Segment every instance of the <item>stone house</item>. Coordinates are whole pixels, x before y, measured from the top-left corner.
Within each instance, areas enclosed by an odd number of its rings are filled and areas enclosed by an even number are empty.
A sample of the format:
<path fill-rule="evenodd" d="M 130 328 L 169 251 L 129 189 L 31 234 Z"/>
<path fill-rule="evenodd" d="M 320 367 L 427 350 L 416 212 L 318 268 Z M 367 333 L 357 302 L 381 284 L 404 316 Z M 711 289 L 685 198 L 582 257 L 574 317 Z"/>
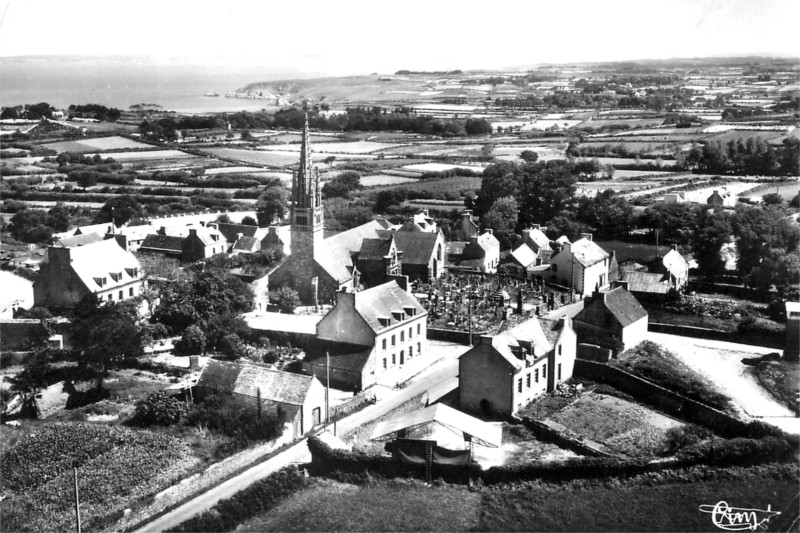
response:
<path fill-rule="evenodd" d="M 520 266 L 524 269 L 537 265 L 539 260 L 536 253 L 527 244 L 523 243 L 512 251 L 507 257 L 506 260 Z"/>
<path fill-rule="evenodd" d="M 424 232 L 394 231 L 382 230 L 377 232 L 380 238 L 388 238 L 393 236 L 398 250 L 402 255 L 401 274 L 412 280 L 421 280 L 425 281 L 442 277 L 446 271 L 446 245 L 443 234 L 439 229 L 434 233 Z"/>
<path fill-rule="evenodd" d="M 455 223 L 450 235 L 450 239 L 453 241 L 469 241 L 472 237 L 477 235 L 480 233 L 480 229 L 477 223 L 475 223 L 471 210 L 466 210 L 461 213 L 460 219 Z"/>
<path fill-rule="evenodd" d="M 202 227 L 198 228 L 191 228 L 187 237 L 182 242 L 182 247 L 181 260 L 188 262 L 192 262 L 208 258 L 216 254 L 227 253 L 228 247 L 228 243 L 224 236 L 217 229 L 210 227 Z"/>
<path fill-rule="evenodd" d="M 511 329 L 494 336 L 482 336 L 479 342 L 459 358 L 459 399 L 461 409 L 474 412 L 478 411 L 503 416 L 509 416 L 517 412 L 535 398 L 554 390 L 558 384 L 568 380 L 572 377 L 577 345 L 576 335 L 569 316 L 555 321 L 532 318 Z"/>
<path fill-rule="evenodd" d="M 573 288 L 577 294 L 589 294 L 597 288 L 601 289 L 608 286 L 608 278 L 610 263 L 610 255 L 592 241 L 592 234 L 582 234 L 582 238 L 573 243 L 564 242 L 560 251 L 552 256 L 550 262 L 551 277 L 559 284 Z"/>
<path fill-rule="evenodd" d="M 500 260 L 500 246 L 499 241 L 495 238 L 491 229 L 487 229 L 482 235 L 473 236 L 463 249 L 459 266 L 485 273 L 496 273 Z"/>
<path fill-rule="evenodd" d="M 669 285 L 677 289 L 681 289 L 685 287 L 688 282 L 689 272 L 689 264 L 686 260 L 677 250 L 677 245 L 672 245 L 670 251 L 662 257 L 657 257 L 650 265 L 649 269 L 651 272 L 663 274 Z"/>
<path fill-rule="evenodd" d="M 78 247 L 48 247 L 46 260 L 42 263 L 37 279 L 33 282 L 34 298 L 34 305 L 49 307 L 72 307 L 88 294 L 93 294 L 102 302 L 117 302 L 138 296 L 142 291 L 143 277 L 139 262 L 132 253 L 122 248 L 115 239 L 107 239 Z"/>
<path fill-rule="evenodd" d="M 179 258 L 182 254 L 184 237 L 178 236 L 160 234 L 149 234 L 139 248 L 139 253 L 163 254 L 167 256 Z"/>
<path fill-rule="evenodd" d="M 384 283 L 395 277 L 400 275 L 402 266 L 402 252 L 398 251 L 394 235 L 384 239 L 364 239 L 357 255 L 356 263 L 358 271 L 361 275 L 360 282 L 364 287 L 373 287 Z"/>
<path fill-rule="evenodd" d="M 584 300 L 584 307 L 574 318 L 574 327 L 580 343 L 598 344 L 610 340 L 617 340 L 623 344 L 623 350 L 631 349 L 646 339 L 648 328 L 648 313 L 628 290 L 621 286 L 610 290 L 602 291 L 597 291 Z"/>
<path fill-rule="evenodd" d="M 531 228 L 524 229 L 522 233 L 522 241 L 536 254 L 538 261 L 537 265 L 549 262 L 553 251 L 549 239 L 544 232 L 545 229 L 538 224 L 533 224 Z"/>
<path fill-rule="evenodd" d="M 427 354 L 427 312 L 412 295 L 405 290 L 394 280 L 357 293 L 346 289 L 337 293 L 337 304 L 317 324 L 317 346 L 309 351 L 303 363 L 304 371 L 323 380 L 326 370 L 326 352 L 330 354 L 331 379 L 337 386 L 361 390 L 375 384 L 383 372 L 401 370 L 408 361 Z"/>
<path fill-rule="evenodd" d="M 714 190 L 712 194 L 708 197 L 706 203 L 707 205 L 716 207 L 733 206 L 735 202 L 734 201 L 732 196 L 727 192 L 729 191 L 723 189 L 721 193 L 719 190 Z"/>
<path fill-rule="evenodd" d="M 194 390 L 196 395 L 200 399 L 216 394 L 227 394 L 241 397 L 256 402 L 259 396 L 265 413 L 280 408 L 286 415 L 286 421 L 293 427 L 293 437 L 298 438 L 325 421 L 325 389 L 318 379 L 312 376 L 280 371 L 256 364 L 228 362 L 210 359 L 201 372 Z"/>

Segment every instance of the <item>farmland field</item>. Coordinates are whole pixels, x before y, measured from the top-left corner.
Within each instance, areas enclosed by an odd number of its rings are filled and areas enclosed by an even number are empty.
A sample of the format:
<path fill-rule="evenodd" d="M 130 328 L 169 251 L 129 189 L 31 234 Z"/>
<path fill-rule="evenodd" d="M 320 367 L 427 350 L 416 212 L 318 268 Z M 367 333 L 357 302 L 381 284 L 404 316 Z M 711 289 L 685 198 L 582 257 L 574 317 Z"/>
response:
<path fill-rule="evenodd" d="M 171 150 L 161 150 L 134 152 L 119 152 L 106 155 L 101 153 L 104 157 L 111 157 L 121 163 L 137 161 L 160 160 L 189 159 L 197 158 L 197 156 L 178 150 Z"/>
<path fill-rule="evenodd" d="M 81 152 L 101 151 L 119 149 L 127 149 L 131 150 L 140 149 L 150 149 L 154 146 L 123 137 L 117 136 L 90 139 L 84 139 L 73 141 L 67 141 L 45 144 L 44 147 L 54 150 L 60 153 L 65 151 L 76 152 Z"/>
<path fill-rule="evenodd" d="M 313 152 L 319 153 L 334 154 L 342 153 L 347 154 L 367 154 L 381 150 L 396 148 L 399 145 L 388 143 L 379 143 L 367 141 L 357 141 L 353 142 L 327 142 L 321 145 L 314 145 Z M 291 144 L 287 145 L 272 145 L 267 148 L 271 151 L 281 152 L 285 151 L 290 152 L 299 152 L 300 148 L 300 144 Z"/>
<path fill-rule="evenodd" d="M 786 202 L 790 202 L 800 191 L 800 182 L 794 181 L 795 182 L 776 184 L 766 184 L 745 192 L 738 196 L 747 198 L 760 197 L 770 193 L 774 193 L 776 192 L 782 196 Z"/>
<path fill-rule="evenodd" d="M 409 190 L 447 191 L 474 190 L 480 189 L 482 179 L 479 177 L 467 177 L 458 176 L 448 178 L 436 179 L 418 180 L 414 183 L 407 183 L 400 186 Z M 394 186 L 388 186 L 375 189 L 379 190 L 385 188 L 394 188 Z"/>
<path fill-rule="evenodd" d="M 762 469 L 695 472 L 686 475 L 697 479 L 689 482 L 662 475 L 655 479 L 615 480 L 611 483 L 590 482 L 561 484 L 538 483 L 523 487 L 504 487 L 474 491 L 459 485 L 427 486 L 419 481 L 399 479 L 373 482 L 367 485 L 355 485 L 317 478 L 312 481 L 312 486 L 293 495 L 275 508 L 240 525 L 237 532 L 271 531 L 720 531 L 713 524 L 709 515 L 698 511 L 699 505 L 716 503 L 724 496 L 730 504 L 756 508 L 786 511 L 797 492 L 797 479 L 784 469 L 777 477 L 766 467 Z"/>
<path fill-rule="evenodd" d="M 376 174 L 374 175 L 360 176 L 360 184 L 365 187 L 391 185 L 397 185 L 407 183 L 412 183 L 417 181 L 417 179 L 408 177 L 392 176 L 381 174 Z"/>
<path fill-rule="evenodd" d="M 447 171 L 455 169 L 463 169 L 470 170 L 476 173 L 483 173 L 483 168 L 479 166 L 465 165 L 458 165 L 438 163 L 424 163 L 422 164 L 407 165 L 401 168 L 408 170 L 420 172 L 438 172 Z"/>

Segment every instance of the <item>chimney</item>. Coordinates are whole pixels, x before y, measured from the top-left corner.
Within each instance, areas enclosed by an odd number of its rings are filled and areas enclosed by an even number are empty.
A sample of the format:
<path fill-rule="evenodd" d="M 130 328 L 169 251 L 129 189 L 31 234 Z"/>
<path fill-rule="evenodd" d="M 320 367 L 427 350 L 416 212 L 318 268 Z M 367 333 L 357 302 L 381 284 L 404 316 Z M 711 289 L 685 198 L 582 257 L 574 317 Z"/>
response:
<path fill-rule="evenodd" d="M 581 233 L 580 236 L 581 238 L 585 238 L 590 241 L 592 241 L 593 237 L 591 233 Z"/>
<path fill-rule="evenodd" d="M 50 247 L 48 250 L 48 261 L 50 264 L 51 268 L 63 269 L 68 268 L 71 262 L 71 249 L 68 247 Z"/>
<path fill-rule="evenodd" d="M 239 240 L 243 237 L 243 233 L 240 232 L 236 234 L 237 238 L 237 240 Z"/>
<path fill-rule="evenodd" d="M 161 226 L 157 232 L 158 235 L 166 236 L 166 228 L 165 226 Z"/>
<path fill-rule="evenodd" d="M 118 244 L 123 250 L 127 251 L 129 250 L 128 245 L 128 240 L 126 235 L 122 234 L 107 234 L 105 237 L 106 240 L 111 239 L 115 239 Z"/>
<path fill-rule="evenodd" d="M 677 251 L 677 244 L 672 244 L 671 246 L 671 250 L 676 251 Z"/>
<path fill-rule="evenodd" d="M 269 226 L 268 229 L 268 234 L 271 235 L 277 236 L 277 226 Z"/>
<path fill-rule="evenodd" d="M 532 224 L 532 229 L 538 230 L 542 229 L 541 228 L 540 224 Z"/>
<path fill-rule="evenodd" d="M 486 229 L 484 233 L 486 234 L 493 235 L 493 229 Z"/>
<path fill-rule="evenodd" d="M 197 237 L 197 229 L 195 228 L 190 228 L 189 231 L 189 236 L 192 237 Z"/>
<path fill-rule="evenodd" d="M 410 287 L 409 280 L 408 276 L 404 275 L 393 275 L 388 277 L 389 280 L 394 280 L 401 288 L 407 292 L 410 292 Z"/>
<path fill-rule="evenodd" d="M 481 335 L 480 338 L 478 345 L 484 345 L 491 346 L 493 339 L 494 338 L 490 335 Z"/>
<path fill-rule="evenodd" d="M 527 243 L 527 242 L 531 241 L 530 236 L 532 229 L 524 229 L 522 233 L 523 241 Z"/>
<path fill-rule="evenodd" d="M 628 288 L 628 281 L 626 280 L 618 280 L 614 282 L 614 288 L 620 288 L 620 287 L 626 290 L 627 292 Z"/>
<path fill-rule="evenodd" d="M 465 220 L 471 221 L 472 219 L 472 211 L 470 210 L 464 210 L 461 215 L 462 219 L 467 219 Z"/>

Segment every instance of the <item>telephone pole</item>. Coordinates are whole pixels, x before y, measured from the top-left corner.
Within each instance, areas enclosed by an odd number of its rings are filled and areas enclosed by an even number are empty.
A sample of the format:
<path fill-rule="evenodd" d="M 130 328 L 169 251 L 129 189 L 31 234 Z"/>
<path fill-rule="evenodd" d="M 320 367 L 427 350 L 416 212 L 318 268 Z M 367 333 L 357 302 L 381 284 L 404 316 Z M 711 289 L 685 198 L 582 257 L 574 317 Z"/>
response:
<path fill-rule="evenodd" d="M 325 395 L 326 417 L 326 422 L 330 424 L 330 407 L 329 400 L 330 378 L 330 355 L 328 351 L 326 351 L 326 384 Z"/>
<path fill-rule="evenodd" d="M 79 502 L 78 477 L 78 472 L 77 468 L 74 468 L 74 489 L 75 505 L 76 525 L 76 529 L 77 533 L 81 533 L 81 524 Z"/>

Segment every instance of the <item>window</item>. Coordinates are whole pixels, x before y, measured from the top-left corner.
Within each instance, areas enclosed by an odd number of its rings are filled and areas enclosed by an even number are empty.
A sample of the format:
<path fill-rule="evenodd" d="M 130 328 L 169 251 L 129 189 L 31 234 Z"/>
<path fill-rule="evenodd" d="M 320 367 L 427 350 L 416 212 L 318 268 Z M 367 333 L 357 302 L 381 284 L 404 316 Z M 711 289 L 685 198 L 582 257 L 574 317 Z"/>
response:
<path fill-rule="evenodd" d="M 382 341 L 382 350 L 386 350 L 387 348 L 387 340 L 384 338 Z"/>
<path fill-rule="evenodd" d="M 417 351 L 419 355 L 421 352 L 421 344 L 419 341 L 417 344 Z"/>
<path fill-rule="evenodd" d="M 410 360 L 413 356 L 414 350 L 413 346 L 409 346 L 409 358 Z"/>
<path fill-rule="evenodd" d="M 518 381 L 518 392 L 521 393 L 523 389 L 523 383 L 522 378 L 519 378 Z"/>
<path fill-rule="evenodd" d="M 385 358 L 383 358 L 383 368 L 384 370 L 387 369 L 387 359 Z"/>
<path fill-rule="evenodd" d="M 129 296 L 132 297 L 134 296 L 134 288 L 132 287 L 130 288 L 129 289 Z"/>
<path fill-rule="evenodd" d="M 421 333 L 421 326 L 419 323 L 417 326 L 417 334 L 420 335 Z"/>
<path fill-rule="evenodd" d="M 535 371 L 535 382 L 538 383 L 539 383 L 539 371 L 537 368 Z"/>
<path fill-rule="evenodd" d="M 107 296 L 108 301 L 112 301 L 113 299 L 113 295 L 109 293 Z"/>
<path fill-rule="evenodd" d="M 396 354 L 392 354 L 391 358 L 393 367 L 395 364 L 396 366 Z"/>
<path fill-rule="evenodd" d="M 402 331 L 400 333 L 400 341 L 401 343 L 404 342 L 405 338 L 405 333 L 406 332 Z"/>
<path fill-rule="evenodd" d="M 122 300 L 124 297 L 124 293 L 121 289 L 119 292 L 119 298 L 117 299 Z"/>
<path fill-rule="evenodd" d="M 527 388 L 530 388 L 531 386 L 531 376 L 529 372 L 526 377 L 526 384 Z"/>
<path fill-rule="evenodd" d="M 546 378 L 547 374 L 547 366 L 546 364 L 542 366 L 542 378 Z"/>
<path fill-rule="evenodd" d="M 552 265 L 551 263 L 551 269 L 553 272 L 557 272 L 557 264 L 553 263 Z"/>
<path fill-rule="evenodd" d="M 558 364 L 557 369 L 557 380 L 561 381 L 561 364 Z"/>
<path fill-rule="evenodd" d="M 396 345 L 396 342 L 395 335 L 392 335 L 391 340 L 391 345 L 394 346 Z"/>
<path fill-rule="evenodd" d="M 409 339 L 411 339 L 413 336 L 413 328 L 411 327 L 409 327 L 408 334 Z"/>
<path fill-rule="evenodd" d="M 561 355 L 562 353 L 562 347 L 560 344 L 558 347 L 558 355 Z"/>

